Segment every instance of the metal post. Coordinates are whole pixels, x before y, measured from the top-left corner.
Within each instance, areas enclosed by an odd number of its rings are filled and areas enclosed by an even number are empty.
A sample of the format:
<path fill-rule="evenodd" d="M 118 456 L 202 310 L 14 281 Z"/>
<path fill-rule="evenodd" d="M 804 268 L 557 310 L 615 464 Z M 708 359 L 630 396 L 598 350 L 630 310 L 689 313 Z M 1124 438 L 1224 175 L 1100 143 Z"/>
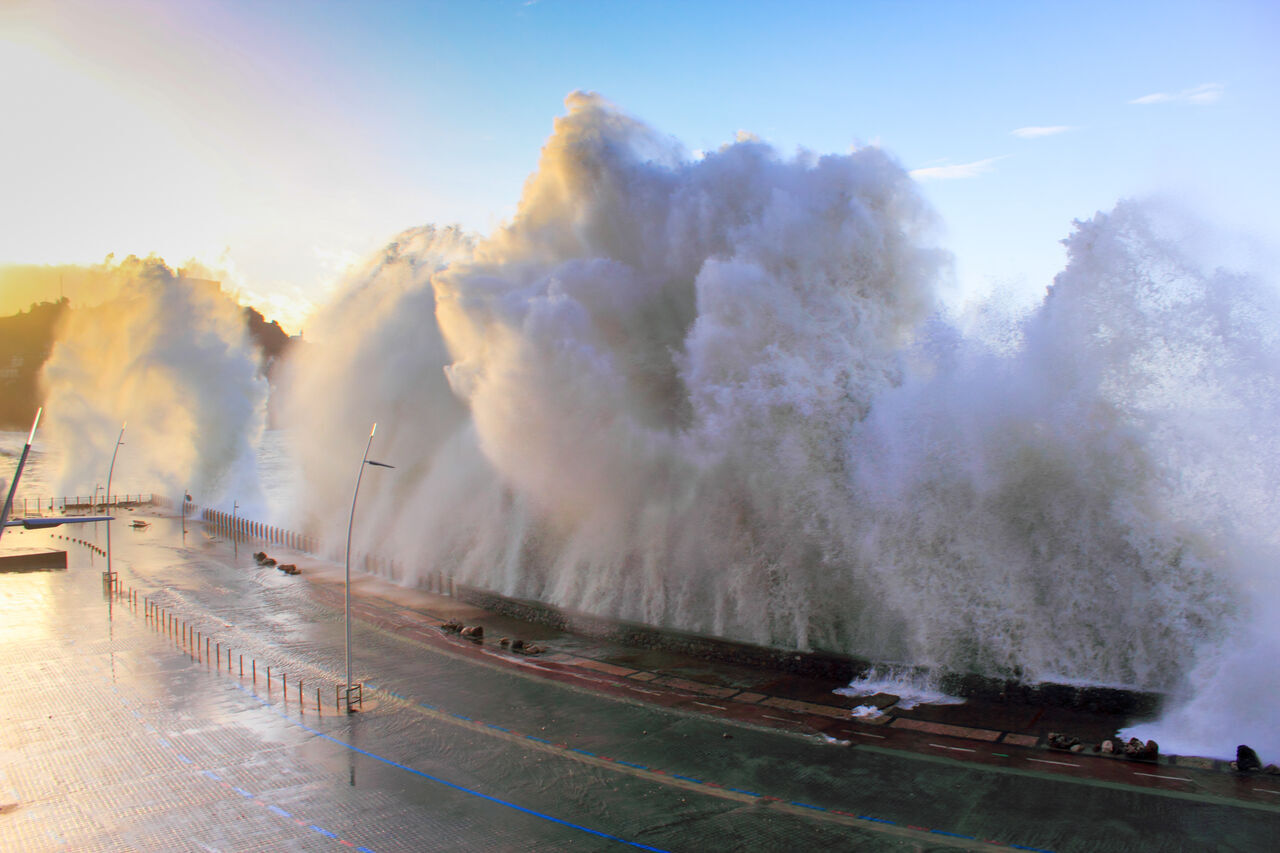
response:
<path fill-rule="evenodd" d="M 13 499 L 30 451 L 42 412 L 42 406 L 37 411 L 28 439 L 24 447 L 10 485 L 7 496 L 0 510 L 0 537 L 2 535 L 12 507 Z"/>
<path fill-rule="evenodd" d="M 345 604 L 344 609 L 346 668 L 346 682 L 348 694 L 348 714 L 350 710 L 349 694 L 353 683 L 352 676 L 351 582 L 350 573 L 350 563 L 351 543 L 358 495 L 364 469 L 367 464 L 390 468 L 394 466 L 369 460 L 369 453 L 376 430 L 377 423 L 373 422 L 368 440 L 360 465 L 353 495 L 345 553 Z"/>

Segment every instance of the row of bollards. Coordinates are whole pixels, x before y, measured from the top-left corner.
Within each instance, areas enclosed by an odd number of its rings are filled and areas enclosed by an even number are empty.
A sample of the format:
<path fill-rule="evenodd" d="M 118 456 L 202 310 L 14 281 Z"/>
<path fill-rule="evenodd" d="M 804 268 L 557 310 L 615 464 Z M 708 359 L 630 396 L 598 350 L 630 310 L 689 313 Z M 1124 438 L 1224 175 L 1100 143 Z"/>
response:
<path fill-rule="evenodd" d="M 213 639 L 173 612 L 144 595 L 141 599 L 144 618 L 153 629 L 171 637 L 192 660 L 212 665 L 216 671 L 221 672 L 223 655 L 221 642 Z M 140 602 L 138 592 L 124 587 L 117 572 L 103 572 L 104 592 L 114 598 L 126 600 L 136 613 Z M 362 684 L 352 685 L 349 695 L 344 685 L 335 685 L 334 712 L 341 713 L 345 704 L 348 713 L 363 709 Z M 307 709 L 303 680 L 299 678 L 296 683 L 299 710 L 305 713 Z M 286 707 L 289 700 L 287 673 L 276 673 Z M 233 674 L 236 659 L 232 647 L 228 645 L 225 656 L 227 674 Z M 257 682 L 257 660 L 251 657 L 249 661 L 251 682 L 256 688 Z M 314 707 L 317 713 L 323 713 L 322 690 L 316 687 Z M 273 686 L 272 670 L 268 664 L 265 668 L 267 693 L 269 697 Z M 245 656 L 241 653 L 238 657 L 240 678 L 245 675 Z"/>
<path fill-rule="evenodd" d="M 341 559 L 342 554 L 331 546 L 326 550 L 324 542 L 318 538 L 206 507 L 201 514 L 203 521 L 214 529 L 226 535 L 254 539 L 306 553 L 319 554 L 327 551 L 332 559 Z M 398 580 L 406 575 L 406 567 L 402 563 L 382 555 L 368 554 L 362 558 L 364 571 L 381 574 Z M 420 577 L 419 586 L 430 593 L 455 596 L 455 582 L 452 577 L 439 572 L 429 572 Z"/>
<path fill-rule="evenodd" d="M 73 537 L 68 535 L 56 534 L 52 534 L 54 539 L 62 539 L 69 542 L 73 542 L 79 544 L 96 553 L 100 556 L 106 557 L 106 551 L 89 541 Z"/>

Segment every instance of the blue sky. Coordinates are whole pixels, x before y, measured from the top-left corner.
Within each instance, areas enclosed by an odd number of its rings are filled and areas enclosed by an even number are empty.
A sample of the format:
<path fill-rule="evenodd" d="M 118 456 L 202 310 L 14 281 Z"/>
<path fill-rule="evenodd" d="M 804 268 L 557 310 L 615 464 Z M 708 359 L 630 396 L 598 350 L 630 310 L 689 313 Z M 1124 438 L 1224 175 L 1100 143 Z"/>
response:
<path fill-rule="evenodd" d="M 1159 194 L 1180 200 L 1213 224 L 1280 246 L 1276 144 L 1280 121 L 1280 3 L 757 2 L 575 2 L 568 0 L 411 3 L 231 2 L 18 2 L 0 11 L 0 99 L 11 128 L 0 140 L 0 263 L 93 263 L 107 255 L 158 253 L 175 265 L 193 256 L 225 271 L 234 285 L 296 325 L 348 263 L 412 224 L 455 222 L 484 233 L 513 214 L 522 186 L 570 90 L 591 89 L 695 151 L 718 147 L 745 129 L 782 151 L 845 152 L 854 144 L 878 143 L 918 174 L 944 225 L 940 240 L 955 254 L 960 297 L 996 287 L 1040 294 L 1064 260 L 1059 243 L 1072 223 L 1125 197 Z M 1054 132 L 1013 134 L 1024 128 L 1067 128 Z"/>

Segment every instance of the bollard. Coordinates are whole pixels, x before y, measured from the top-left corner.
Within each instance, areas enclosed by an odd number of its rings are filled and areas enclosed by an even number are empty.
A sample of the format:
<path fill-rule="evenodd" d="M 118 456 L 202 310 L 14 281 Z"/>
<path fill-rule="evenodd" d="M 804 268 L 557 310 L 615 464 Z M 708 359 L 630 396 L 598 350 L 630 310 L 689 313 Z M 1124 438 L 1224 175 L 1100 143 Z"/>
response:
<path fill-rule="evenodd" d="M 211 642 L 210 638 L 205 638 L 205 660 L 207 663 L 208 654 L 210 647 Z"/>
<path fill-rule="evenodd" d="M 300 711 L 305 712 L 304 700 L 303 681 L 299 678 L 298 685 L 299 699 Z"/>
<path fill-rule="evenodd" d="M 269 665 L 266 669 L 266 676 L 268 692 L 270 691 L 271 685 L 271 669 Z"/>
<path fill-rule="evenodd" d="M 216 664 L 216 668 L 220 668 L 220 643 L 216 643 L 215 646 Z"/>
<path fill-rule="evenodd" d="M 229 646 L 228 653 L 228 672 L 230 673 L 232 670 L 232 650 Z"/>
<path fill-rule="evenodd" d="M 316 688 L 316 695 L 317 713 L 322 714 L 321 699 L 321 692 L 320 688 Z"/>
<path fill-rule="evenodd" d="M 252 659 L 252 673 L 253 683 L 256 687 L 256 659 Z"/>
<path fill-rule="evenodd" d="M 281 675 L 283 693 L 284 699 L 287 704 L 287 673 Z"/>
<path fill-rule="evenodd" d="M 239 657 L 239 676 L 243 678 L 243 656 L 242 653 Z"/>

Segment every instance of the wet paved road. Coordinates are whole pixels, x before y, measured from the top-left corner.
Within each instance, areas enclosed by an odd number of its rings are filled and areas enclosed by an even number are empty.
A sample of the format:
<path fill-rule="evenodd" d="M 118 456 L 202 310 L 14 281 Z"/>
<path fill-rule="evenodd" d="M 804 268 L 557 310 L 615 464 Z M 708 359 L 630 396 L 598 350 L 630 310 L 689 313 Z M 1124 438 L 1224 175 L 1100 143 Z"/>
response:
<path fill-rule="evenodd" d="M 356 626 L 357 671 L 370 687 L 364 714 L 333 714 L 331 693 L 342 668 L 342 614 L 319 600 L 305 581 L 251 565 L 252 543 L 234 560 L 230 548 L 194 527 L 184 547 L 174 521 L 158 519 L 148 531 L 116 530 L 114 564 L 130 597 L 103 596 L 102 557 L 80 544 L 68 544 L 70 571 L 0 575 L 0 688 L 5 698 L 0 736 L 0 850 L 698 850 L 858 849 L 1265 850 L 1280 826 L 1280 805 L 1236 804 L 965 762 L 860 744 L 846 747 L 612 697 L 482 661 L 377 625 Z M 203 654 L 206 640 L 218 663 Z"/>

